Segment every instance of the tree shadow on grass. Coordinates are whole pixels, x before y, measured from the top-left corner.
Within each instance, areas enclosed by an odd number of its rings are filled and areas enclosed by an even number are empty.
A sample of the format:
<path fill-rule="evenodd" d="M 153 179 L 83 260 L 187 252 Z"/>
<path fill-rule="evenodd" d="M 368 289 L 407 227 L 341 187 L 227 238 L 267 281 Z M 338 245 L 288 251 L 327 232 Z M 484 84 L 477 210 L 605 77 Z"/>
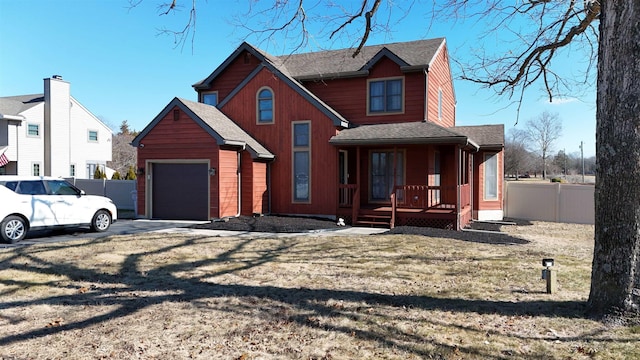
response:
<path fill-rule="evenodd" d="M 213 298 L 231 297 L 243 299 L 260 299 L 288 305 L 297 310 L 296 314 L 281 314 L 282 320 L 295 323 L 301 326 L 342 333 L 391 347 L 399 348 L 422 357 L 428 357 L 434 354 L 406 343 L 407 338 L 416 343 L 433 342 L 440 350 L 453 351 L 451 346 L 408 333 L 392 325 L 392 320 L 382 328 L 362 329 L 355 325 L 328 325 L 312 320 L 308 314 L 319 316 L 343 316 L 349 318 L 362 316 L 359 309 L 341 310 L 329 305 L 333 301 L 356 303 L 376 309 L 384 308 L 434 310 L 485 315 L 562 317 L 571 319 L 584 318 L 586 303 L 578 301 L 505 301 L 461 299 L 418 295 L 405 295 L 336 289 L 317 289 L 302 287 L 281 287 L 268 285 L 220 284 L 210 282 L 213 278 L 229 273 L 258 267 L 262 265 L 278 261 L 281 256 L 292 251 L 297 243 L 290 239 L 278 239 L 269 247 L 258 250 L 248 250 L 256 239 L 246 238 L 238 239 L 235 246 L 211 258 L 161 265 L 143 272 L 141 262 L 145 256 L 161 254 L 207 241 L 214 243 L 216 238 L 202 237 L 189 237 L 151 251 L 128 254 L 116 274 L 101 271 L 99 267 L 83 268 L 70 263 L 58 263 L 47 260 L 44 254 L 54 248 L 58 251 L 112 241 L 108 237 L 81 243 L 67 243 L 53 247 L 43 246 L 14 249 L 13 255 L 0 262 L 0 271 L 8 269 L 65 277 L 71 282 L 91 282 L 96 285 L 84 291 L 29 300 L 0 301 L 0 310 L 39 304 L 75 306 L 93 304 L 117 307 L 111 311 L 73 322 L 0 336 L 0 346 L 77 329 L 84 329 L 97 324 L 130 315 L 149 307 L 167 302 L 187 302 L 196 303 Z M 235 261 L 238 266 L 231 268 L 227 266 L 216 272 L 209 270 L 187 278 L 178 275 L 199 268 L 211 269 L 212 265 L 228 264 Z M 33 286 L 53 286 L 57 285 L 4 279 L 3 285 L 27 288 Z M 478 354 L 478 348 L 455 347 L 456 351 L 484 357 L 500 357 L 488 353 Z M 304 261 L 322 258 L 322 254 L 306 253 Z M 145 293 L 142 297 L 121 295 L 126 292 Z M 233 255 L 244 254 L 240 260 Z M 246 252 L 250 252 L 252 256 L 247 257 Z M 464 328 L 471 331 L 478 329 Z"/>

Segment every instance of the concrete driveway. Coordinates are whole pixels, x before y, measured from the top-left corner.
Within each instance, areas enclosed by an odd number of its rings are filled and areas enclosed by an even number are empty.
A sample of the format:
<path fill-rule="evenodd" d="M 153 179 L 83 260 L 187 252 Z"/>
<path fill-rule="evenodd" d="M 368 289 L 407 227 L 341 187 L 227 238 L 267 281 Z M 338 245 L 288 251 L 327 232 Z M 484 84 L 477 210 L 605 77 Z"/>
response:
<path fill-rule="evenodd" d="M 206 223 L 206 221 L 149 220 L 145 219 L 131 220 L 125 219 L 116 221 L 107 232 L 91 232 L 88 227 L 36 231 L 29 233 L 26 239 L 16 244 L 10 244 L 0 243 L 0 249 L 7 249 L 36 244 L 59 242 L 82 239 L 94 239 L 112 235 L 123 235 L 150 232 L 163 232 L 171 234 L 195 234 L 211 236 L 232 236 L 257 238 L 262 237 L 287 237 L 304 235 L 313 236 L 343 236 L 380 234 L 388 229 L 352 227 L 339 228 L 324 230 L 314 230 L 302 233 L 269 233 L 238 231 L 194 229 L 187 228 L 192 225 Z"/>
<path fill-rule="evenodd" d="M 93 232 L 87 227 L 35 231 L 28 234 L 24 240 L 15 244 L 10 244 L 0 243 L 0 249 L 11 248 L 36 244 L 59 242 L 81 239 L 93 239 L 113 235 L 124 235 L 187 227 L 195 224 L 206 223 L 206 221 L 184 221 L 150 220 L 142 219 L 134 220 L 125 219 L 116 221 L 106 232 Z"/>

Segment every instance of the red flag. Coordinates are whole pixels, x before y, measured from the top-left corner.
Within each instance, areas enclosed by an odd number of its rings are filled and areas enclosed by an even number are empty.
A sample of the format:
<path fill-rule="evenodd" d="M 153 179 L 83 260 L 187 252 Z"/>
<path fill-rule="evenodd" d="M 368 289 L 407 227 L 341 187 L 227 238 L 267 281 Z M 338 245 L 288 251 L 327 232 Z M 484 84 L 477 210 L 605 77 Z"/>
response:
<path fill-rule="evenodd" d="M 1 154 L 3 155 L 0 155 L 0 167 L 2 167 L 8 164 L 9 163 L 9 159 L 7 158 L 5 154 Z"/>

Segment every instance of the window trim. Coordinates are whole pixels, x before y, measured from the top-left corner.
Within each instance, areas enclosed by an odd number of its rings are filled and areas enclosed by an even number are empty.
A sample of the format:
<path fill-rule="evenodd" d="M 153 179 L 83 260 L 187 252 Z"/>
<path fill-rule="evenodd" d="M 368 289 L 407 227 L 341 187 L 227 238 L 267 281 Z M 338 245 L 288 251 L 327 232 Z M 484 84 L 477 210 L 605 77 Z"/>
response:
<path fill-rule="evenodd" d="M 42 168 L 42 166 L 40 162 L 32 162 L 31 165 L 31 175 L 34 176 L 41 176 Z M 36 166 L 37 168 L 37 174 L 36 171 Z"/>
<path fill-rule="evenodd" d="M 265 125 L 274 124 L 275 120 L 275 94 L 272 88 L 268 86 L 260 87 L 256 93 L 256 125 Z M 268 90 L 271 95 L 271 121 L 260 121 L 260 93 L 265 90 Z"/>
<path fill-rule="evenodd" d="M 38 123 L 28 122 L 26 128 L 26 136 L 30 138 L 39 138 L 41 137 L 40 124 Z M 37 128 L 37 134 L 34 135 L 29 133 L 29 127 L 32 126 L 36 126 Z"/>
<path fill-rule="evenodd" d="M 291 171 L 291 201 L 295 204 L 312 204 L 312 129 L 312 125 L 310 120 L 291 121 Z M 308 155 L 308 197 L 305 199 L 300 199 L 296 198 L 296 194 L 295 187 L 296 189 L 295 158 L 295 154 L 298 152 L 306 152 Z M 305 146 L 295 146 L 295 125 L 299 124 L 308 124 L 308 144 Z"/>
<path fill-rule="evenodd" d="M 87 129 L 87 142 L 92 143 L 99 143 L 99 131 L 97 130 Z M 95 132 L 96 136 L 96 139 L 94 140 L 91 139 L 91 133 L 94 132 Z"/>
<path fill-rule="evenodd" d="M 393 77 L 387 77 L 379 78 L 367 79 L 366 88 L 366 116 L 375 116 L 395 114 L 404 114 L 405 110 L 405 101 L 406 97 L 405 84 L 405 76 L 397 76 Z M 395 80 L 401 80 L 401 106 L 400 110 L 396 111 L 371 111 L 370 106 L 370 101 L 371 97 L 370 90 L 372 82 L 379 82 L 383 81 L 386 85 L 387 81 L 392 81 Z M 385 100 L 386 102 L 386 95 Z M 386 109 L 386 103 L 385 106 Z"/>
<path fill-rule="evenodd" d="M 494 152 L 488 152 L 483 154 L 483 201 L 500 201 L 499 196 L 499 174 L 499 162 L 498 153 Z M 487 183 L 487 167 L 486 165 L 489 158 L 495 158 L 495 197 L 487 197 L 488 184 Z"/>
<path fill-rule="evenodd" d="M 403 165 L 400 174 L 396 174 L 396 176 L 401 176 L 402 183 L 406 183 L 406 173 L 407 169 L 406 158 L 406 149 L 386 149 L 383 148 L 379 149 L 370 149 L 368 156 L 368 178 L 369 184 L 368 195 L 367 193 L 369 203 L 384 204 L 390 203 L 390 199 L 380 200 L 382 199 L 373 199 L 373 173 L 372 169 L 373 153 L 388 153 L 397 154 L 402 157 L 402 163 Z M 403 184 L 395 184 L 398 185 L 405 185 Z"/>
<path fill-rule="evenodd" d="M 204 92 L 200 93 L 200 102 L 204 104 L 207 104 L 205 101 L 205 96 L 210 95 L 215 95 L 216 97 L 216 105 L 210 104 L 207 105 L 216 106 L 217 108 L 217 106 L 220 102 L 219 95 L 218 91 L 206 91 L 208 92 Z"/>

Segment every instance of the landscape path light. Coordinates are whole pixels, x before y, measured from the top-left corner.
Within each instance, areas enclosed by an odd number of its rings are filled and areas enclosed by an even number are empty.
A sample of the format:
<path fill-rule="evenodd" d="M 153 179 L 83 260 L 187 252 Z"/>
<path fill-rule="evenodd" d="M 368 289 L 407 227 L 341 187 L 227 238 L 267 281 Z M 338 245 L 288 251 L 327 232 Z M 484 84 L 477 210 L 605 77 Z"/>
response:
<path fill-rule="evenodd" d="M 556 281 L 557 272 L 554 266 L 554 259 L 550 258 L 542 259 L 542 265 L 544 268 L 542 271 L 542 279 L 546 281 L 546 292 L 549 294 L 553 294 L 557 292 L 557 279 Z"/>

